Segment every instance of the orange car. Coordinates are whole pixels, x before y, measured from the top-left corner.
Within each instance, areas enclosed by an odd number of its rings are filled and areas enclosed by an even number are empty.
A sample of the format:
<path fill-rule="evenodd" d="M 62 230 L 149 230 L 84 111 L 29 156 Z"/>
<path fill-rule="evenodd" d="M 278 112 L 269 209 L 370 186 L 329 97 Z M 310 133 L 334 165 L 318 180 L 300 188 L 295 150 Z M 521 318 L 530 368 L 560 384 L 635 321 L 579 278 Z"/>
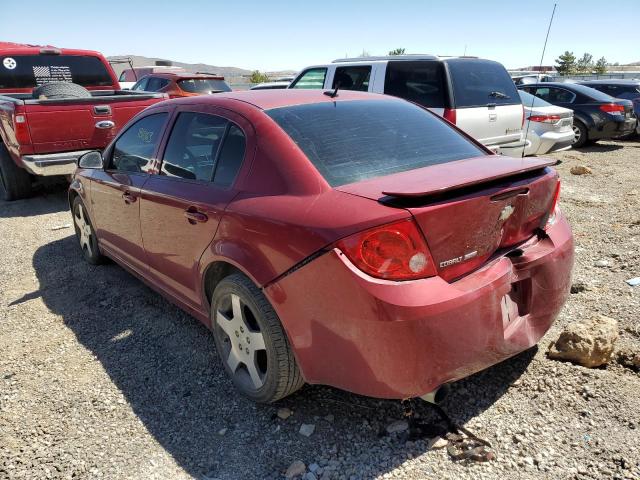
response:
<path fill-rule="evenodd" d="M 164 72 L 160 73 L 153 73 L 143 77 L 130 90 L 167 93 L 172 98 L 184 97 L 217 93 L 222 92 L 229 92 L 231 89 L 222 76 L 203 74 L 196 74 L 184 72 Z"/>

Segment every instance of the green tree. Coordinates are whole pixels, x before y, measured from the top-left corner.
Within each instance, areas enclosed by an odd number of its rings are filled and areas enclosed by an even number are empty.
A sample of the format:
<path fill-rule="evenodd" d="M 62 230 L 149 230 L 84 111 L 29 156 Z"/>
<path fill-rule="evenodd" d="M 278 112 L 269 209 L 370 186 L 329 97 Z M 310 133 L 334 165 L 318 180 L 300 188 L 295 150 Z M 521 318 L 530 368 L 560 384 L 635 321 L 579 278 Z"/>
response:
<path fill-rule="evenodd" d="M 589 73 L 593 70 L 594 66 L 593 61 L 593 56 L 588 53 L 584 53 L 582 57 L 578 60 L 576 65 L 578 73 Z"/>
<path fill-rule="evenodd" d="M 270 81 L 269 80 L 269 78 L 267 74 L 263 73 L 258 70 L 254 70 L 249 78 L 249 82 L 255 84 L 261 83 Z"/>
<path fill-rule="evenodd" d="M 605 74 L 607 71 L 607 62 L 605 58 L 606 57 L 601 57 L 596 63 L 594 69 L 594 70 L 596 74 Z"/>
<path fill-rule="evenodd" d="M 566 51 L 556 59 L 556 68 L 557 72 L 561 75 L 569 75 L 575 72 L 576 68 L 576 58 L 572 52 Z"/>
<path fill-rule="evenodd" d="M 397 48 L 390 51 L 389 51 L 388 55 L 392 56 L 399 55 L 404 55 L 405 53 L 405 48 Z"/>

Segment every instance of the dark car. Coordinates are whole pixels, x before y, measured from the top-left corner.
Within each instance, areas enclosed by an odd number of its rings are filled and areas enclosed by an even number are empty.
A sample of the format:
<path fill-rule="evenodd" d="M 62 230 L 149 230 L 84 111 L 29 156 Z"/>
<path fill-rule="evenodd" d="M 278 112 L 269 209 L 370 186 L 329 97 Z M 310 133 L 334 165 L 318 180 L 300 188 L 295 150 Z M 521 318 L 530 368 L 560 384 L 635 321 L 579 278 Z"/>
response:
<path fill-rule="evenodd" d="M 578 82 L 578 83 L 600 91 L 613 97 L 616 98 L 631 100 L 634 106 L 634 110 L 636 117 L 640 117 L 640 80 L 616 79 L 603 79 L 599 80 L 594 80 Z M 640 135 L 640 124 L 636 128 L 636 129 Z"/>
<path fill-rule="evenodd" d="M 222 365 L 240 391 L 256 401 L 272 402 L 300 388 L 303 383 L 326 384 L 365 395 L 384 398 L 432 397 L 440 386 L 472 374 L 534 346 L 548 330 L 568 296 L 573 258 L 573 239 L 569 225 L 557 206 L 560 184 L 551 159 L 514 158 L 495 155 L 436 114 L 399 98 L 352 91 L 329 95 L 317 90 L 268 90 L 211 95 L 165 101 L 144 111 L 129 123 L 104 153 L 88 152 L 81 159 L 69 192 L 78 242 L 87 261 L 97 264 L 104 254 L 127 268 L 211 328 Z"/>
<path fill-rule="evenodd" d="M 198 74 L 178 72 L 162 72 L 160 73 L 152 73 L 140 79 L 130 90 L 136 91 L 159 92 L 168 94 L 170 98 L 177 98 L 232 91 L 223 76 L 204 74 Z"/>
<path fill-rule="evenodd" d="M 518 88 L 536 96 L 552 104 L 574 110 L 574 120 L 573 127 L 575 135 L 574 147 L 579 147 L 588 142 L 619 137 L 632 133 L 635 129 L 637 120 L 633 110 L 633 105 L 630 100 L 618 99 L 590 87 L 573 83 L 567 83 L 545 82 L 518 86 Z"/>

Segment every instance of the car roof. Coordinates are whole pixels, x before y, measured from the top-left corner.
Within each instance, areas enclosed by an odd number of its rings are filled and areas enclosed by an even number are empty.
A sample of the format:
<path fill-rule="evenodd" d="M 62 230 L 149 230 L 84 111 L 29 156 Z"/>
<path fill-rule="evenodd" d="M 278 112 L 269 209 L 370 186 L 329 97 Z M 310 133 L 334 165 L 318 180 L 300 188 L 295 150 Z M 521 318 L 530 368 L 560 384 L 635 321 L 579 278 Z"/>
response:
<path fill-rule="evenodd" d="M 215 104 L 224 99 L 238 100 L 263 110 L 299 105 L 358 100 L 374 100 L 403 101 L 394 97 L 384 95 L 346 90 L 339 91 L 335 98 L 324 94 L 325 90 L 319 89 L 274 89 L 270 90 L 252 90 L 216 93 L 215 95 L 209 95 L 175 99 L 170 102 L 184 104 Z"/>
<path fill-rule="evenodd" d="M 493 60 L 484 59 L 474 56 L 449 56 L 441 55 L 419 54 L 405 54 L 403 55 L 371 56 L 363 57 L 341 58 L 333 60 L 330 64 L 336 64 L 351 63 L 355 64 L 368 63 L 381 63 L 391 61 L 441 61 L 443 62 L 452 60 L 485 61 L 491 61 Z M 330 65 L 328 64 L 320 64 L 318 66 Z"/>
<path fill-rule="evenodd" d="M 22 44 L 10 42 L 0 42 L 0 55 L 5 55 L 9 54 L 18 55 L 38 55 L 42 54 L 63 55 L 79 55 L 102 56 L 100 52 L 91 50 L 59 48 L 51 45 Z"/>
<path fill-rule="evenodd" d="M 180 72 L 154 72 L 147 75 L 149 77 L 158 77 L 172 79 L 196 79 L 200 78 L 207 79 L 223 80 L 226 79 L 222 76 L 213 74 L 198 73 Z"/>
<path fill-rule="evenodd" d="M 632 79 L 600 79 L 598 80 L 587 80 L 579 81 L 578 83 L 586 85 L 591 84 L 610 84 L 629 85 L 633 85 L 635 86 L 640 84 L 640 80 Z"/>

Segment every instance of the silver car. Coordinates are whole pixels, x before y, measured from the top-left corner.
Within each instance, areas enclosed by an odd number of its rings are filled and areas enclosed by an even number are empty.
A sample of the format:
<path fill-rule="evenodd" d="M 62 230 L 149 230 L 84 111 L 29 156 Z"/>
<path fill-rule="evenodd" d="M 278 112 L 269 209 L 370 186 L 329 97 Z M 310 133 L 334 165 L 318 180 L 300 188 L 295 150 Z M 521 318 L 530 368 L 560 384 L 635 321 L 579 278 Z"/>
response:
<path fill-rule="evenodd" d="M 542 155 L 550 152 L 569 149 L 574 141 L 573 120 L 573 110 L 553 105 L 524 91 L 519 91 L 525 111 L 525 124 L 523 128 L 526 136 L 525 155 Z M 510 150 L 503 148 L 501 153 L 514 156 Z"/>

